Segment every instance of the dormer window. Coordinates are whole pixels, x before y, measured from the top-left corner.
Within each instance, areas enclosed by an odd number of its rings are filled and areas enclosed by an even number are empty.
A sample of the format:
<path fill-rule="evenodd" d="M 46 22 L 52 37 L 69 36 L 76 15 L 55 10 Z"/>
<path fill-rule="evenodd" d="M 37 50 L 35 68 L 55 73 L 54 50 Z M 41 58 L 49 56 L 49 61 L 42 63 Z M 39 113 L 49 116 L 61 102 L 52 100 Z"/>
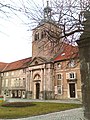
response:
<path fill-rule="evenodd" d="M 70 60 L 69 65 L 69 67 L 75 67 L 75 60 Z"/>
<path fill-rule="evenodd" d="M 57 63 L 57 68 L 60 68 L 61 70 L 61 65 L 62 67 L 61 63 Z"/>

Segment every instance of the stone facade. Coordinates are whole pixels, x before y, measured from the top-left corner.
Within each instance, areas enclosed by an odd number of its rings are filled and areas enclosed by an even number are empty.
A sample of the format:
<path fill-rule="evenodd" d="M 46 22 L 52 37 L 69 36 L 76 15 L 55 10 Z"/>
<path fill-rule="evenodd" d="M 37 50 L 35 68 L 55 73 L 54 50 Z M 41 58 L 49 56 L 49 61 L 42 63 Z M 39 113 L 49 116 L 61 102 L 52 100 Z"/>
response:
<path fill-rule="evenodd" d="M 17 98 L 18 97 L 19 98 L 24 97 L 25 99 L 25 88 L 26 88 L 25 84 L 26 80 L 26 76 L 25 69 L 22 69 L 18 70 L 14 70 L 1 73 L 2 81 L 2 94 L 5 94 L 10 97 Z"/>
<path fill-rule="evenodd" d="M 81 92 L 81 81 L 80 70 L 80 66 L 78 60 L 73 59 L 73 62 L 70 62 L 70 60 L 59 60 L 55 59 L 55 61 L 47 62 L 43 59 L 39 57 L 35 58 L 29 62 L 27 67 L 26 68 L 13 70 L 13 69 L 9 71 L 5 71 L 1 72 L 0 83 L 1 81 L 1 95 L 2 95 L 6 94 L 8 97 L 19 98 L 24 98 L 24 97 L 32 99 L 69 99 L 73 98 L 80 99 L 80 101 L 82 97 Z M 36 62 L 37 60 L 38 64 L 36 66 Z"/>
<path fill-rule="evenodd" d="M 58 61 L 47 63 L 40 63 L 40 65 L 38 60 L 38 65 L 30 65 L 28 69 L 28 76 L 29 76 L 27 80 L 30 86 L 28 88 L 28 92 L 29 90 L 31 94 L 27 96 L 31 96 L 31 98 L 36 99 L 71 99 L 75 98 L 81 100 L 82 97 L 81 92 L 81 81 L 80 70 L 80 66 L 78 62 L 73 65 L 70 66 L 70 63 L 68 66 L 68 63 L 69 61 L 64 60 L 66 61 Z M 37 57 L 36 61 L 38 59 Z M 38 84 L 38 88 L 37 86 Z"/>

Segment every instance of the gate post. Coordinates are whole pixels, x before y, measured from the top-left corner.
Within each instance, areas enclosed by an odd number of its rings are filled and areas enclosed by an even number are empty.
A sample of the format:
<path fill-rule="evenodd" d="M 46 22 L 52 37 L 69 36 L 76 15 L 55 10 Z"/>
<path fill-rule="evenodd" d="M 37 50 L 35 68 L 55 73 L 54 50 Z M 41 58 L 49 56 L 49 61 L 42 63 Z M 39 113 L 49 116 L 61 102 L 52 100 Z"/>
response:
<path fill-rule="evenodd" d="M 80 61 L 81 64 L 80 67 L 82 84 L 82 99 L 84 110 L 84 114 L 87 119 L 88 120 L 90 120 L 90 40 L 88 41 L 82 41 L 78 42 L 79 47 Z"/>
<path fill-rule="evenodd" d="M 82 99 L 84 110 L 84 114 L 85 120 L 90 120 L 90 12 L 88 11 L 86 11 L 85 14 L 86 21 L 83 23 L 84 27 L 84 31 L 80 38 L 79 42 L 78 40 L 77 42 L 79 46 L 79 50 L 80 64 L 81 79 L 82 85 Z"/>

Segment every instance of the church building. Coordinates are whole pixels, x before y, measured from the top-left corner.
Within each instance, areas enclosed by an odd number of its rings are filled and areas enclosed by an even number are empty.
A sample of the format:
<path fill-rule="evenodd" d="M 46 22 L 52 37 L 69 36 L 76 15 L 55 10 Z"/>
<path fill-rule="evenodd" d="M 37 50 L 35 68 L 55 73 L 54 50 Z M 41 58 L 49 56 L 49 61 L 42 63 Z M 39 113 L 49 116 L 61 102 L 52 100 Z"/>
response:
<path fill-rule="evenodd" d="M 81 100 L 82 99 L 81 90 L 81 84 L 80 67 L 78 51 L 78 47 L 76 46 L 71 45 L 67 43 L 63 42 L 63 39 L 58 39 L 62 34 L 62 28 L 59 27 L 52 18 L 52 11 L 47 2 L 47 6 L 44 9 L 43 19 L 41 21 L 38 25 L 37 27 L 32 30 L 32 57 L 10 63 L 0 63 L 0 71 L 1 75 L 0 80 L 1 85 L 0 88 L 0 93 L 1 95 L 5 94 L 9 97 L 14 97 L 34 99 L 77 99 Z"/>

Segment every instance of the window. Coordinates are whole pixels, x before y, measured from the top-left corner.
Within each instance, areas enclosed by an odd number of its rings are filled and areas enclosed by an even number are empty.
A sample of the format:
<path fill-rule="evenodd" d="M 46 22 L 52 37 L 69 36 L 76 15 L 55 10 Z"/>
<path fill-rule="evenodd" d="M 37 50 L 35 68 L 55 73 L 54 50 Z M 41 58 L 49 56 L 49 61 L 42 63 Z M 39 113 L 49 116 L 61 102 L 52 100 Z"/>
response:
<path fill-rule="evenodd" d="M 68 72 L 70 73 L 66 73 L 66 79 L 76 79 L 76 73 L 74 72 Z"/>
<path fill-rule="evenodd" d="M 6 83 L 5 86 L 8 87 L 8 79 L 6 79 Z"/>
<path fill-rule="evenodd" d="M 61 63 L 57 63 L 57 67 L 61 69 Z"/>
<path fill-rule="evenodd" d="M 71 60 L 69 63 L 69 67 L 75 67 L 75 60 Z"/>
<path fill-rule="evenodd" d="M 57 77 L 58 80 L 61 80 L 62 78 L 62 74 L 58 74 Z"/>
<path fill-rule="evenodd" d="M 23 78 L 23 87 L 27 86 L 26 85 L 26 80 L 27 79 Z"/>
<path fill-rule="evenodd" d="M 57 85 L 57 90 L 58 94 L 60 94 L 61 96 L 62 92 L 62 86 L 60 84 L 58 87 Z"/>
<path fill-rule="evenodd" d="M 4 80 L 2 80 L 2 87 L 4 87 Z"/>
<path fill-rule="evenodd" d="M 15 86 L 17 86 L 18 88 L 19 84 L 19 78 L 17 78 L 16 81 Z"/>
<path fill-rule="evenodd" d="M 1 76 L 4 76 L 4 73 L 1 73 Z"/>
<path fill-rule="evenodd" d="M 6 72 L 6 76 L 10 75 L 8 74 L 10 73 Z"/>
<path fill-rule="evenodd" d="M 55 94 L 61 95 L 62 93 L 62 85 L 57 85 L 59 86 L 55 86 Z"/>
<path fill-rule="evenodd" d="M 43 39 L 46 35 L 46 31 L 45 30 L 41 32 L 41 39 Z"/>
<path fill-rule="evenodd" d="M 39 33 L 36 33 L 35 36 L 35 40 L 38 40 L 39 38 Z"/>
<path fill-rule="evenodd" d="M 23 69 L 23 73 L 26 73 L 26 69 Z"/>
<path fill-rule="evenodd" d="M 19 82 L 20 86 L 23 86 L 23 83 L 22 80 L 23 82 L 22 78 L 19 78 Z"/>
<path fill-rule="evenodd" d="M 14 75 L 14 72 L 12 71 L 11 75 Z"/>
<path fill-rule="evenodd" d="M 63 79 L 62 73 L 61 73 L 57 75 L 57 86 L 61 86 L 62 84 L 62 77 Z"/>
<path fill-rule="evenodd" d="M 70 79 L 75 79 L 76 77 L 75 71 L 74 73 L 69 73 Z"/>
<path fill-rule="evenodd" d="M 15 79 L 12 78 L 11 81 L 11 87 L 15 87 Z"/>
<path fill-rule="evenodd" d="M 23 69 L 19 70 L 18 69 L 17 74 L 19 74 L 19 75 L 23 73 Z"/>

